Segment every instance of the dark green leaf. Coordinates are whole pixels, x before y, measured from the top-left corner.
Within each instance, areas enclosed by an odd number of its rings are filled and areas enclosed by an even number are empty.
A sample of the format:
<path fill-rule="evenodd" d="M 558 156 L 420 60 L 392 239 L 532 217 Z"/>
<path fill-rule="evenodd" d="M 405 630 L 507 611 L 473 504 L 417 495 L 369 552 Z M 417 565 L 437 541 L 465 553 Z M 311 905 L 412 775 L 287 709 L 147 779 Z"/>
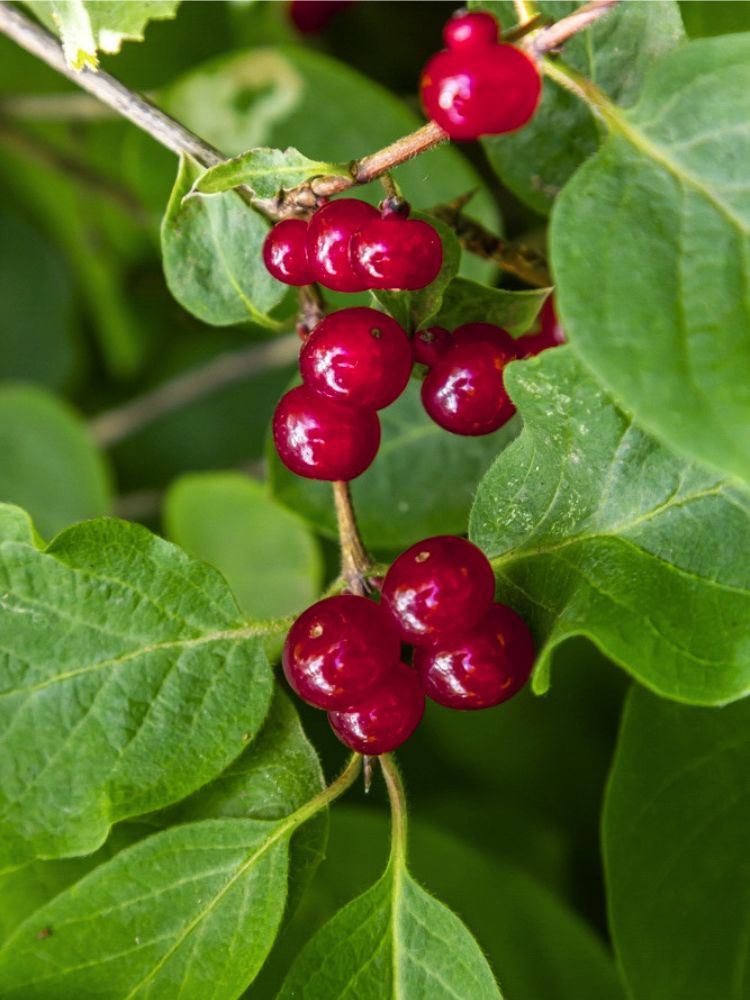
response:
<path fill-rule="evenodd" d="M 683 1000 L 750 999 L 748 932 L 750 917 L 750 873 L 747 846 L 750 841 L 750 802 L 747 779 L 750 768 L 750 703 L 748 699 L 719 711 L 684 707 L 657 698 L 636 687 L 626 710 L 606 802 L 603 833 L 612 934 L 632 1000 L 663 1000 L 668 997 Z"/>
<path fill-rule="evenodd" d="M 599 141 L 597 126 L 588 109 L 572 94 L 545 78 L 541 105 L 531 122 L 515 133 L 485 138 L 482 142 L 492 165 L 510 189 L 538 212 L 548 213 L 557 195 L 580 164 L 596 151 Z M 628 105 L 637 97 L 645 74 L 653 61 L 679 44 L 684 36 L 678 5 L 672 0 L 661 0 L 657 3 L 641 0 L 629 0 L 617 6 L 596 24 L 570 39 L 565 45 L 564 60 L 596 83 L 618 104 Z M 492 10 L 506 30 L 518 22 L 513 4 L 510 0 L 494 1 L 469 4 Z M 541 0 L 535 7 L 555 21 L 578 9 L 579 4 L 567 0 Z"/>
<path fill-rule="evenodd" d="M 0 542 L 0 591 L 4 615 L 0 619 L 0 641 L 4 657 L 4 679 L 0 693 L 0 802 L 0 866 L 19 864 L 36 857 L 56 857 L 90 852 L 103 843 L 112 822 L 170 804 L 208 781 L 234 759 L 259 730 L 269 705 L 273 685 L 262 642 L 269 628 L 245 624 L 221 576 L 138 526 L 114 520 L 91 521 L 62 532 L 46 550 L 39 549 L 29 529 L 19 538 L 18 518 L 13 518 L 10 539 Z"/>
<path fill-rule="evenodd" d="M 585 372 L 570 347 L 559 347 L 531 360 L 511 364 L 505 382 L 524 419 L 524 432 L 489 471 L 479 487 L 470 522 L 470 535 L 492 559 L 504 596 L 534 623 L 539 652 L 534 684 L 537 691 L 547 690 L 551 650 L 568 636 L 588 635 L 604 652 L 652 689 L 676 699 L 703 704 L 724 703 L 750 691 L 750 648 L 747 642 L 747 624 L 750 619 L 750 502 L 712 471 L 684 462 L 637 428 Z"/>
<path fill-rule="evenodd" d="M 164 516 L 168 535 L 189 553 L 208 562 L 223 573 L 244 611 L 255 618 L 279 617 L 303 610 L 319 593 L 322 569 L 320 553 L 316 541 L 304 523 L 273 500 L 265 486 L 238 472 L 196 474 L 182 477 L 173 483 L 165 499 Z"/>
<path fill-rule="evenodd" d="M 501 326 L 516 335 L 524 334 L 532 325 L 550 292 L 550 288 L 521 291 L 511 291 L 489 287 L 458 276 L 448 286 L 444 293 L 440 310 L 433 320 L 434 324 L 451 329 L 466 323 L 485 322 Z"/>
<path fill-rule="evenodd" d="M 458 917 L 422 889 L 398 860 L 392 860 L 383 876 L 371 888 L 340 911 L 308 943 L 295 962 L 279 994 L 279 1000 L 385 1000 L 402 997 L 428 997 L 432 1000 L 454 1000 L 458 997 L 474 1000 L 499 1000 L 500 994 L 489 966 L 476 942 Z"/>
<path fill-rule="evenodd" d="M 118 53 L 124 40 L 141 40 L 148 21 L 155 18 L 170 18 L 175 16 L 180 0 L 129 0 L 125 4 L 119 0 L 24 0 L 24 2 L 48 28 L 60 35 L 68 64 L 77 71 L 88 65 L 96 68 L 98 62 L 98 52 Z"/>
<path fill-rule="evenodd" d="M 0 950 L 0 994 L 7 1000 L 78 1000 L 85 995 L 120 1000 L 126 997 L 172 1000 L 179 995 L 196 1000 L 234 1000 L 258 972 L 276 936 L 284 909 L 291 820 L 223 819 L 187 824 L 159 833 L 122 852 L 30 916 Z"/>
<path fill-rule="evenodd" d="M 750 152 L 750 35 L 735 35 L 691 43 L 653 65 L 639 103 L 630 112 L 607 111 L 613 133 L 598 156 L 584 166 L 560 198 L 552 222 L 552 260 L 559 287 L 557 300 L 566 333 L 590 368 L 644 427 L 686 454 L 750 482 L 750 203 L 746 168 Z"/>
<path fill-rule="evenodd" d="M 419 384 L 413 379 L 397 402 L 380 413 L 383 436 L 379 453 L 371 468 L 351 484 L 358 522 L 366 543 L 373 549 L 397 551 L 429 535 L 465 532 L 467 517 L 477 483 L 501 448 L 512 439 L 517 427 L 515 420 L 491 436 L 470 438 L 453 435 L 437 426 L 426 414 L 421 404 Z M 285 470 L 269 440 L 269 465 L 272 492 L 280 501 L 306 518 L 331 537 L 335 537 L 336 527 L 330 484 L 300 478 Z"/>
<path fill-rule="evenodd" d="M 0 392 L 0 500 L 18 504 L 30 512 L 44 537 L 49 537 L 74 522 L 108 513 L 111 506 L 111 489 L 109 469 L 104 457 L 96 447 L 80 417 L 59 399 L 43 390 L 29 385 L 6 385 Z"/>
<path fill-rule="evenodd" d="M 276 330 L 280 324 L 270 316 L 271 310 L 280 303 L 288 291 L 288 287 L 277 281 L 266 270 L 260 253 L 270 224 L 234 190 L 206 198 L 185 198 L 202 171 L 188 156 L 183 156 L 162 226 L 161 236 L 164 270 L 169 289 L 180 304 L 204 322 L 219 325 L 250 322 Z"/>
<path fill-rule="evenodd" d="M 281 192 L 295 187 L 313 178 L 323 175 L 350 176 L 346 165 L 312 160 L 293 147 L 284 150 L 265 147 L 260 147 L 246 152 L 208 170 L 197 179 L 191 193 L 213 194 L 230 190 L 238 185 L 244 185 L 251 189 L 258 199 L 273 199 Z"/>
<path fill-rule="evenodd" d="M 448 225 L 432 216 L 417 212 L 412 212 L 410 217 L 426 222 L 435 229 L 440 237 L 443 249 L 443 261 L 441 269 L 435 280 L 424 288 L 417 291 L 404 291 L 398 292 L 381 290 L 374 292 L 375 297 L 388 312 L 409 332 L 428 325 L 440 308 L 444 293 L 458 272 L 461 259 L 461 248 L 455 233 Z"/>

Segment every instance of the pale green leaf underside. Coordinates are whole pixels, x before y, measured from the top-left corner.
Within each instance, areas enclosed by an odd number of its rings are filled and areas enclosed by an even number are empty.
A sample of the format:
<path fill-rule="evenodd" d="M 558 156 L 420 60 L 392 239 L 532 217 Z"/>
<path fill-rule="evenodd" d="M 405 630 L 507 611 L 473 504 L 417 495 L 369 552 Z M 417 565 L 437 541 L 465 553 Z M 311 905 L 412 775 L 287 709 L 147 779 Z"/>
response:
<path fill-rule="evenodd" d="M 175 17 L 180 0 L 99 0 L 23 0 L 44 24 L 60 35 L 68 64 L 78 71 L 86 65 L 97 67 L 99 50 L 109 53 L 118 53 L 124 40 L 143 40 L 145 28 L 149 20 Z"/>
<path fill-rule="evenodd" d="M 270 224 L 234 191 L 228 191 L 210 198 L 186 198 L 202 169 L 187 156 L 183 156 L 161 228 L 161 241 L 164 271 L 169 290 L 183 307 L 205 322 L 215 325 L 229 325 L 248 321 L 272 329 L 279 328 L 279 323 L 269 314 L 287 294 L 288 288 L 269 274 L 262 261 L 262 246 Z"/>
<path fill-rule="evenodd" d="M 653 65 L 640 101 L 631 111 L 610 113 L 612 135 L 600 153 L 582 168 L 560 198 L 553 216 L 551 246 L 561 317 L 567 334 L 589 367 L 644 427 L 683 453 L 750 483 L 750 110 L 750 35 L 736 35 L 690 43 Z"/>
<path fill-rule="evenodd" d="M 570 347 L 562 347 L 509 367 L 506 384 L 525 422 L 522 434 L 498 459 L 480 484 L 470 521 L 470 535 L 492 559 L 503 595 L 533 622 L 540 652 L 534 682 L 538 692 L 547 689 L 550 656 L 555 646 L 570 635 L 586 635 L 649 688 L 667 696 L 700 704 L 721 704 L 750 692 L 750 504 L 745 496 L 714 473 L 677 457 L 637 428 L 585 372 Z"/>
<path fill-rule="evenodd" d="M 226 819 L 187 824 L 159 833 L 117 855 L 28 918 L 0 951 L 0 994 L 7 1000 L 78 1000 L 87 996 L 117 1000 L 173 1000 L 178 996 L 203 1000 L 231 1000 L 239 996 L 261 967 L 277 933 L 285 905 L 290 821 L 270 822 L 247 819 Z"/>
<path fill-rule="evenodd" d="M 449 909 L 427 894 L 398 862 L 392 861 L 382 878 L 372 887 L 341 910 L 310 940 L 296 960 L 280 992 L 278 1000 L 470 1000 L 501 1000 L 501 995 L 486 959 L 466 927 Z"/>
<path fill-rule="evenodd" d="M 11 533 L 0 547 L 0 868 L 37 858 L 85 854 L 101 845 L 112 822 L 165 806 L 210 780 L 237 756 L 261 726 L 271 701 L 272 679 L 264 651 L 264 629 L 244 623 L 226 583 L 213 571 L 137 525 L 106 519 L 87 522 L 61 533 L 45 551 L 19 533 L 19 517 L 0 518 L 0 525 L 10 524 Z"/>
<path fill-rule="evenodd" d="M 603 834 L 611 928 L 621 967 L 633 1000 L 664 1000 L 667 996 L 688 1000 L 750 1000 L 750 872 L 747 846 L 750 841 L 750 796 L 747 778 L 750 768 L 750 700 L 745 700 L 720 711 L 674 705 L 636 688 L 627 706 L 605 805 Z"/>
<path fill-rule="evenodd" d="M 244 184 L 260 199 L 272 199 L 282 192 L 295 187 L 318 176 L 327 175 L 351 176 L 346 165 L 320 161 L 310 159 L 292 146 L 284 150 L 267 147 L 260 147 L 248 151 L 208 170 L 195 181 L 191 194 L 210 194 L 223 192 Z"/>

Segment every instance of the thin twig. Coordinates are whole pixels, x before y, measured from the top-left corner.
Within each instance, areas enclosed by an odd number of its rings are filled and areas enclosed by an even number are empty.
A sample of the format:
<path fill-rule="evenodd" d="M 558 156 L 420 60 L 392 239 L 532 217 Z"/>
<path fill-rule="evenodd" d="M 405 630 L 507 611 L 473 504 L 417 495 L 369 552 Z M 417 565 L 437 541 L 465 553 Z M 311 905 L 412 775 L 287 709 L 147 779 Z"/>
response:
<path fill-rule="evenodd" d="M 0 142 L 43 165 L 51 168 L 98 194 L 103 195 L 120 206 L 137 223 L 144 226 L 149 224 L 149 217 L 143 206 L 131 191 L 115 181 L 98 173 L 84 161 L 43 141 L 35 134 L 0 116 Z"/>
<path fill-rule="evenodd" d="M 530 35 L 525 45 L 528 51 L 535 56 L 540 57 L 548 53 L 557 51 L 569 38 L 596 22 L 620 1 L 618 0 L 592 0 L 588 4 L 561 20 Z"/>
<path fill-rule="evenodd" d="M 429 214 L 447 223 L 455 232 L 464 249 L 486 259 L 492 260 L 503 270 L 515 276 L 533 287 L 543 288 L 551 285 L 551 278 L 544 258 L 538 252 L 519 244 L 505 241 L 473 219 L 463 214 L 460 209 L 463 199 L 459 199 L 455 204 L 437 206 L 429 210 Z"/>
<path fill-rule="evenodd" d="M 218 356 L 202 367 L 184 373 L 120 407 L 100 414 L 89 423 L 89 430 L 100 445 L 111 446 L 128 437 L 159 418 L 223 387 L 261 372 L 291 364 L 298 355 L 299 341 L 295 334 L 255 344 L 242 350 Z"/>
<path fill-rule="evenodd" d="M 225 157 L 215 148 L 135 92 L 129 89 L 105 71 L 87 68 L 77 71 L 69 67 L 59 43 L 51 34 L 2 0 L 0 4 L 0 31 L 28 51 L 148 133 L 159 142 L 177 154 L 187 153 L 206 168 L 225 161 Z"/>
<path fill-rule="evenodd" d="M 372 564 L 360 536 L 354 512 L 348 483 L 343 481 L 335 481 L 332 485 L 338 527 L 339 541 L 341 552 L 341 575 L 346 582 L 348 592 L 362 596 L 365 592 L 365 580 L 371 568 Z"/>

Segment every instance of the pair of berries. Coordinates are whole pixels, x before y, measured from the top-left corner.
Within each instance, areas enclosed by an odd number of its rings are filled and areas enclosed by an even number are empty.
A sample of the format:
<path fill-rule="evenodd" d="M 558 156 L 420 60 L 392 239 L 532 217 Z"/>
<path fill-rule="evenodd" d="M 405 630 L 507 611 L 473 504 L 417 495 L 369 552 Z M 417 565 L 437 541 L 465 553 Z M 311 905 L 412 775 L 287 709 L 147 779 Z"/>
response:
<path fill-rule="evenodd" d="M 536 64 L 523 50 L 512 45 L 498 42 L 499 23 L 488 13 L 472 12 L 453 17 L 444 28 L 444 38 L 447 48 L 433 56 L 424 68 L 420 82 L 421 99 L 425 113 L 453 139 L 472 140 L 484 135 L 501 134 L 517 130 L 527 123 L 536 111 L 541 95 L 541 79 Z"/>
<path fill-rule="evenodd" d="M 429 371 L 422 385 L 422 401 L 427 413 L 438 425 L 455 434 L 471 436 L 487 434 L 500 428 L 516 411 L 504 388 L 504 369 L 511 360 L 529 357 L 564 342 L 562 330 L 555 316 L 553 303 L 549 298 L 543 307 L 540 332 L 515 339 L 502 328 L 484 323 L 464 324 L 451 333 L 442 327 L 433 327 L 416 333 L 412 343 L 414 360 L 428 367 Z"/>
<path fill-rule="evenodd" d="M 423 716 L 426 695 L 444 706 L 466 710 L 488 708 L 507 700 L 520 690 L 530 675 L 534 653 L 532 638 L 522 620 L 509 608 L 494 602 L 494 578 L 491 566 L 481 551 L 469 542 L 453 536 L 437 536 L 412 546 L 393 563 L 383 581 L 380 606 L 365 598 L 346 595 L 324 599 L 303 613 L 290 630 L 283 651 L 283 668 L 290 686 L 308 703 L 328 711 L 331 728 L 346 745 L 358 752 L 375 755 L 397 748 L 412 734 Z M 401 642 L 415 646 L 412 667 L 401 661 Z"/>
<path fill-rule="evenodd" d="M 380 422 L 376 411 L 389 405 L 404 391 L 411 373 L 412 357 L 410 341 L 402 327 L 388 315 L 369 308 L 357 307 L 331 313 L 318 324 L 303 345 L 300 355 L 300 369 L 304 384 L 289 391 L 280 400 L 273 417 L 273 438 L 280 458 L 289 469 L 298 475 L 320 480 L 350 480 L 364 472 L 374 460 L 380 444 Z"/>
<path fill-rule="evenodd" d="M 309 222 L 299 219 L 285 219 L 271 229 L 264 243 L 263 256 L 266 267 L 273 276 L 287 284 L 301 286 L 317 282 L 327 288 L 343 292 L 360 292 L 372 289 L 417 290 L 433 282 L 441 269 L 443 256 L 441 241 L 435 229 L 424 221 L 409 218 L 409 205 L 398 199 L 385 200 L 380 211 L 367 203 L 356 199 L 341 199 L 327 203 L 315 212 Z"/>

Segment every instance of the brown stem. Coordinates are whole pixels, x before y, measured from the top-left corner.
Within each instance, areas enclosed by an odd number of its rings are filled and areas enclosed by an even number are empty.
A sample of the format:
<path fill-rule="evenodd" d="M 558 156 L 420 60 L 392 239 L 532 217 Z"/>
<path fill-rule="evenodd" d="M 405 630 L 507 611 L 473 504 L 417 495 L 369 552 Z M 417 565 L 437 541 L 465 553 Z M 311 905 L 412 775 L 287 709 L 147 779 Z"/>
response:
<path fill-rule="evenodd" d="M 365 592 L 365 579 L 370 571 L 372 564 L 364 546 L 357 526 L 348 482 L 336 481 L 332 483 L 341 553 L 341 574 L 346 583 L 349 592 L 362 596 Z"/>
<path fill-rule="evenodd" d="M 324 310 L 325 306 L 320 288 L 315 284 L 300 287 L 298 294 L 299 308 L 298 312 L 297 331 L 300 337 L 304 341 L 325 316 Z"/>
<path fill-rule="evenodd" d="M 530 53 L 538 57 L 557 50 L 571 37 L 597 21 L 619 2 L 619 0 L 590 0 L 592 1 L 573 13 L 557 22 L 534 33 L 528 40 L 526 47 Z"/>
<path fill-rule="evenodd" d="M 501 269 L 512 274 L 533 287 L 549 287 L 552 283 L 544 258 L 537 252 L 521 245 L 507 242 L 464 214 L 459 209 L 464 199 L 459 199 L 456 204 L 437 206 L 429 210 L 430 214 L 447 223 L 455 232 L 464 248 L 470 252 L 496 262 Z"/>
<path fill-rule="evenodd" d="M 502 33 L 501 40 L 505 43 L 516 43 L 529 34 L 539 28 L 548 23 L 548 19 L 541 13 L 537 13 L 531 19 L 512 28 Z"/>

